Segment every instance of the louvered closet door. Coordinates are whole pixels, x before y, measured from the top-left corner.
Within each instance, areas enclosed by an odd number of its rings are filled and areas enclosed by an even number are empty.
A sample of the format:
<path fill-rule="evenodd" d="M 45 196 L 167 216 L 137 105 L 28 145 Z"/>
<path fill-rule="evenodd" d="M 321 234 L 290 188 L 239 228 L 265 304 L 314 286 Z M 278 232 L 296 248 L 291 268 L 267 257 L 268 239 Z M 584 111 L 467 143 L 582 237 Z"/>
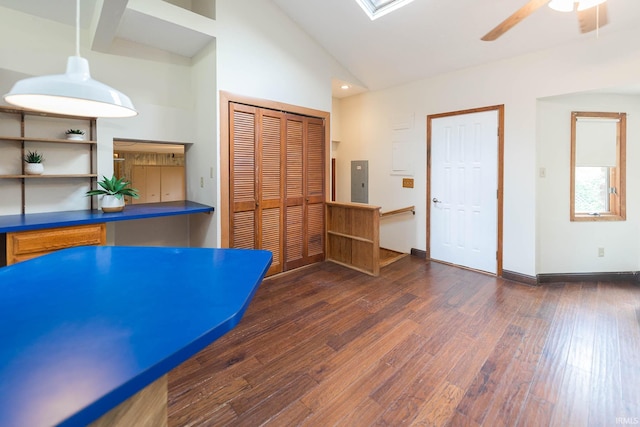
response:
<path fill-rule="evenodd" d="M 283 160 L 284 118 L 282 113 L 238 104 L 231 104 L 230 128 L 231 136 L 230 163 L 230 193 L 231 199 L 230 247 L 237 248 L 263 249 L 271 251 L 273 255 L 272 264 L 267 274 L 274 274 L 282 271 L 283 235 Z"/>
<path fill-rule="evenodd" d="M 306 175 L 306 190 L 305 194 L 306 210 L 306 237 L 307 263 L 322 261 L 324 257 L 325 202 L 325 175 L 324 122 L 320 119 L 307 118 L 306 163 L 305 167 Z"/>
<path fill-rule="evenodd" d="M 286 154 L 285 203 L 286 207 L 285 216 L 285 271 L 315 262 L 324 260 L 324 125 L 322 120 L 288 114 L 286 114 Z"/>
<path fill-rule="evenodd" d="M 256 168 L 257 124 L 258 120 L 256 108 L 237 104 L 230 104 L 230 199 L 230 238 L 229 247 L 234 248 L 246 248 L 250 249 L 257 248 L 257 208 L 258 202 L 256 184 Z"/>
<path fill-rule="evenodd" d="M 284 152 L 282 144 L 284 137 L 284 117 L 283 113 L 267 110 L 260 110 L 259 119 L 259 160 L 258 165 L 259 177 L 258 181 L 259 189 L 258 214 L 259 219 L 258 242 L 257 247 L 271 251 L 273 255 L 273 262 L 267 274 L 274 274 L 283 271 L 282 255 L 283 251 L 283 225 L 284 221 L 283 208 L 283 156 Z"/>

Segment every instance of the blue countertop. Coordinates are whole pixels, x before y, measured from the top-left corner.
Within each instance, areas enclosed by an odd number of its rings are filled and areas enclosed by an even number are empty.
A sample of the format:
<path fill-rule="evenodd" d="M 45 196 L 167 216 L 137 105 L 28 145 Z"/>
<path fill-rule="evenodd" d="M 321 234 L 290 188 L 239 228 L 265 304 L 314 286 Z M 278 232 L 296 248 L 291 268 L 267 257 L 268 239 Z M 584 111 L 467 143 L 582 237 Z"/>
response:
<path fill-rule="evenodd" d="M 199 213 L 209 213 L 214 211 L 213 207 L 189 201 L 181 201 L 177 202 L 169 202 L 127 205 L 122 212 L 105 213 L 100 210 L 85 210 L 11 215 L 0 216 L 0 233 L 23 231 L 50 228 L 129 220 Z"/>
<path fill-rule="evenodd" d="M 70 248 L 0 269 L 0 426 L 83 426 L 98 418 L 202 349 L 238 324 L 271 263 L 271 252 L 261 250 L 101 246 Z"/>

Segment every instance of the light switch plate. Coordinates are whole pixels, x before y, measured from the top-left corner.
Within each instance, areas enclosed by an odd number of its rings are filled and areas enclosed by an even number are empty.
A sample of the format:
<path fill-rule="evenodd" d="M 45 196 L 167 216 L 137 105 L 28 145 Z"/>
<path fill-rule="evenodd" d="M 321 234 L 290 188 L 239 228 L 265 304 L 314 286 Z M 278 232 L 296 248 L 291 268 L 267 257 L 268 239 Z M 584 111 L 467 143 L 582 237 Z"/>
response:
<path fill-rule="evenodd" d="M 402 187 L 405 188 L 414 188 L 414 179 L 412 178 L 403 178 L 402 183 Z"/>

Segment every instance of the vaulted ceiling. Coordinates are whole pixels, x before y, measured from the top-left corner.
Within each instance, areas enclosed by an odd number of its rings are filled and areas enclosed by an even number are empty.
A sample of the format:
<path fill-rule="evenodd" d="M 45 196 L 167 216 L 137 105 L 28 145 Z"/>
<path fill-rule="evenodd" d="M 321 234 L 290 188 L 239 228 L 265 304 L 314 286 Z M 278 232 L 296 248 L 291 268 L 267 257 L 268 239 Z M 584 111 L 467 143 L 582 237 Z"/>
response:
<path fill-rule="evenodd" d="M 271 0 L 315 39 L 370 90 L 385 88 L 451 71 L 511 57 L 568 43 L 598 43 L 598 37 L 603 38 L 613 33 L 636 29 L 640 20 L 640 0 L 607 0 L 609 24 L 594 32 L 580 34 L 576 12 L 562 13 L 543 6 L 494 42 L 481 41 L 481 37 L 530 0 L 416 0 L 404 7 L 374 21 L 370 20 L 354 0 Z"/>

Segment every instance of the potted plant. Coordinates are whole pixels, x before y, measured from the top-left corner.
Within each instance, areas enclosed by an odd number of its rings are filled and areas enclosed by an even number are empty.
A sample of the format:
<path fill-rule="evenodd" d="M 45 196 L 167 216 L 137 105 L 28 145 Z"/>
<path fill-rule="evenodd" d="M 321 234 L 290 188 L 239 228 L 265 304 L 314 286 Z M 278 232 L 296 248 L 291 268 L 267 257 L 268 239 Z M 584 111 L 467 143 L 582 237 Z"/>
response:
<path fill-rule="evenodd" d="M 38 175 L 42 174 L 44 170 L 43 163 L 44 159 L 43 155 L 37 152 L 38 151 L 29 151 L 24 157 L 24 163 L 25 161 L 24 170 L 25 174 L 34 175 Z"/>
<path fill-rule="evenodd" d="M 139 198 L 139 196 L 136 189 L 129 187 L 130 182 L 127 181 L 123 178 L 116 178 L 114 174 L 110 179 L 103 176 L 102 180 L 97 182 L 101 189 L 90 190 L 86 194 L 87 196 L 102 195 L 102 200 L 101 207 L 104 212 L 119 212 L 123 210 L 125 205 L 124 196 L 129 196 L 133 198 Z"/>
<path fill-rule="evenodd" d="M 82 140 L 84 139 L 85 131 L 80 129 L 68 129 L 65 133 L 67 139 L 74 140 Z"/>

